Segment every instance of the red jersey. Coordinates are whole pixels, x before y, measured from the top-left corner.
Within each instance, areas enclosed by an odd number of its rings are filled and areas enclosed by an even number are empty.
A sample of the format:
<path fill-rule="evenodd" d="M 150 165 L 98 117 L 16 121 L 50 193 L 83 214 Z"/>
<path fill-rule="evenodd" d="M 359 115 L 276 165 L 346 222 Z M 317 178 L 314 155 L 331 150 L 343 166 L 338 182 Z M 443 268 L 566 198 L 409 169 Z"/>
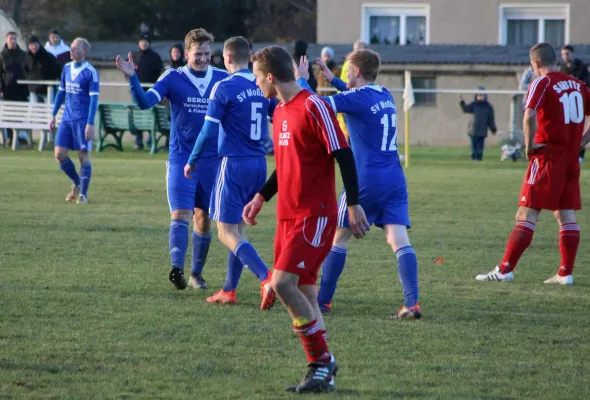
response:
<path fill-rule="evenodd" d="M 338 211 L 336 200 L 334 158 L 331 153 L 340 149 L 348 148 L 347 142 L 338 124 L 334 113 L 327 103 L 318 96 L 306 90 L 303 90 L 287 103 L 281 101 L 273 113 L 273 135 L 278 185 L 277 220 L 294 219 L 316 216 L 336 216 Z"/>
<path fill-rule="evenodd" d="M 547 144 L 547 155 L 554 160 L 569 162 L 577 162 L 579 153 L 586 115 L 590 115 L 590 91 L 584 83 L 571 76 L 561 72 L 551 72 L 534 80 L 530 85 L 525 108 L 537 111 L 537 129 L 533 143 Z"/>

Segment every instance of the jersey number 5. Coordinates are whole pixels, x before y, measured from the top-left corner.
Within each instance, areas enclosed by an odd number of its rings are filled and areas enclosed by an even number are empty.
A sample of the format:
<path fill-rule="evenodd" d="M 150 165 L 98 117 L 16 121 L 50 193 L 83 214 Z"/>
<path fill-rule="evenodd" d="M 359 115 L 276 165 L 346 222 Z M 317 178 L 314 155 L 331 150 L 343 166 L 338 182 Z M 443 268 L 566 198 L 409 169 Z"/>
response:
<path fill-rule="evenodd" d="M 570 94 L 566 93 L 559 99 L 563 106 L 564 116 L 565 120 L 565 124 L 569 124 L 571 122 L 576 123 L 580 123 L 583 121 L 585 113 L 584 112 L 584 108 L 582 96 L 580 92 L 571 92 Z"/>
<path fill-rule="evenodd" d="M 385 114 L 381 120 L 381 123 L 383 127 L 383 136 L 382 140 L 381 151 L 393 151 L 397 150 L 396 139 L 397 134 L 396 123 L 396 114 L 391 114 L 391 128 L 393 128 L 393 136 L 389 145 L 389 149 L 387 146 L 387 143 L 390 131 L 389 119 L 389 115 Z"/>
<path fill-rule="evenodd" d="M 261 136 L 262 128 L 262 116 L 259 110 L 263 108 L 263 104 L 259 102 L 253 102 L 251 105 L 251 120 L 252 124 L 251 125 L 250 136 L 252 140 L 260 140 Z"/>

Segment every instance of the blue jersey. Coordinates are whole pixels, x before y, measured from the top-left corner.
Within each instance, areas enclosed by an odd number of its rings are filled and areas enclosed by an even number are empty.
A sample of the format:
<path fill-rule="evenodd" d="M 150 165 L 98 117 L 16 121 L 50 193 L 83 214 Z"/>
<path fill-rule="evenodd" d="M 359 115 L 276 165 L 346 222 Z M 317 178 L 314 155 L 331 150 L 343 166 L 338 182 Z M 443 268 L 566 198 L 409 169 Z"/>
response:
<path fill-rule="evenodd" d="M 160 102 L 165 96 L 169 100 L 171 112 L 171 126 L 169 148 L 169 162 L 186 164 L 203 125 L 211 92 L 214 85 L 228 76 L 227 72 L 210 66 L 203 78 L 198 78 L 186 66 L 175 70 L 171 68 L 165 72 L 148 92 L 154 93 Z M 209 146 L 203 154 L 202 158 L 217 157 L 217 144 L 212 140 Z"/>
<path fill-rule="evenodd" d="M 91 101 L 91 96 L 99 96 L 99 77 L 95 68 L 87 62 L 82 62 L 79 66 L 75 66 L 74 62 L 70 62 L 64 66 L 62 73 L 59 90 L 65 92 L 65 110 L 62 119 L 64 121 L 68 121 L 87 120 L 89 115 L 89 109 Z"/>
<path fill-rule="evenodd" d="M 373 84 L 328 97 L 327 99 L 336 113 L 345 113 L 350 137 L 351 146 L 359 175 L 365 175 L 376 169 L 385 172 L 392 169 L 401 167 L 397 150 L 397 127 L 396 108 L 394 100 L 390 93 L 385 88 Z"/>
<path fill-rule="evenodd" d="M 206 119 L 215 123 L 219 123 L 222 129 L 219 131 L 218 150 L 220 157 L 242 157 L 263 156 L 267 153 L 262 139 L 268 136 L 268 124 L 269 102 L 255 83 L 255 76 L 246 69 L 235 73 L 215 85 L 211 93 L 209 106 L 207 112 Z"/>

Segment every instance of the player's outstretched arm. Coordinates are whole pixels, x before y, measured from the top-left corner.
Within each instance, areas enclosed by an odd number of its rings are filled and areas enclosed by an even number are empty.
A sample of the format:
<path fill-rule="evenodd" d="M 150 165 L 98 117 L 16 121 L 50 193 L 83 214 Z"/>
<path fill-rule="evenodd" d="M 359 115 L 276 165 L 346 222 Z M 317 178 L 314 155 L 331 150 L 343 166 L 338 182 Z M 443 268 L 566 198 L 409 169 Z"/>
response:
<path fill-rule="evenodd" d="M 364 211 L 360 205 L 359 196 L 359 191 L 357 173 L 353 154 L 351 148 L 344 148 L 334 151 L 332 153 L 339 165 L 346 194 L 350 229 L 355 237 L 360 238 L 365 237 L 365 232 L 369 230 L 370 226 L 368 222 Z"/>
<path fill-rule="evenodd" d="M 277 175 L 275 170 L 261 189 L 255 196 L 244 208 L 242 218 L 250 226 L 257 225 L 256 217 L 262 208 L 264 202 L 268 202 L 278 191 L 278 182 Z"/>
<path fill-rule="evenodd" d="M 339 91 L 347 91 L 347 86 L 346 82 L 335 76 L 322 59 L 318 57 L 316 60 L 316 64 L 317 63 L 321 69 L 321 73 L 326 79 L 329 82 Z"/>
<path fill-rule="evenodd" d="M 116 59 L 116 65 L 117 67 L 129 81 L 133 99 L 140 109 L 148 109 L 153 107 L 158 104 L 161 100 L 156 94 L 151 91 L 145 92 L 141 86 L 137 75 L 135 72 L 135 67 L 131 53 L 128 53 L 128 60 L 125 61 L 118 55 Z"/>

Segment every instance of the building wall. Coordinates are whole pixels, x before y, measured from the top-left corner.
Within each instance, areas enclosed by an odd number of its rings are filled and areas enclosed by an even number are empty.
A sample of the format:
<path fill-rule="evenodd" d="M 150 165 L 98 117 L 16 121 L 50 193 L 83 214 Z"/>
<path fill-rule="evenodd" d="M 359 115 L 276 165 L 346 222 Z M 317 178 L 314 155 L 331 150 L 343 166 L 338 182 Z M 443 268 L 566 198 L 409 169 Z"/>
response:
<path fill-rule="evenodd" d="M 100 91 L 99 102 L 131 103 L 132 101 L 130 90 L 127 82 L 119 71 L 115 67 L 97 65 L 96 68 L 99 74 L 100 80 L 102 82 L 119 82 L 126 86 L 119 87 L 101 86 Z"/>
<path fill-rule="evenodd" d="M 361 37 L 361 12 L 363 4 L 430 4 L 430 44 L 487 44 L 494 45 L 498 44 L 499 32 L 499 5 L 504 4 L 570 4 L 570 43 L 588 43 L 590 36 L 590 25 L 587 20 L 590 15 L 590 0 L 571 0 L 567 1 L 551 0 L 447 0 L 419 1 L 413 2 L 404 0 L 318 0 L 317 25 L 317 43 L 343 44 L 352 43 Z"/>
<path fill-rule="evenodd" d="M 463 113 L 459 106 L 456 94 L 437 94 L 436 106 L 415 106 L 410 109 L 410 145 L 458 146 L 468 146 L 470 142 L 466 134 L 471 115 Z M 516 73 L 501 75 L 438 75 L 436 79 L 437 88 L 476 89 L 480 86 L 484 86 L 487 90 L 517 90 L 518 84 Z M 493 105 L 498 133 L 495 137 L 490 134 L 487 144 L 497 144 L 508 137 L 511 126 L 510 115 L 511 95 L 490 95 L 488 100 Z M 394 93 L 398 115 L 398 143 L 405 143 L 405 115 L 403 111 L 403 101 L 401 93 Z M 401 88 L 403 75 L 399 73 L 383 73 L 376 82 L 388 88 Z M 466 102 L 473 101 L 473 94 L 463 95 Z"/>

